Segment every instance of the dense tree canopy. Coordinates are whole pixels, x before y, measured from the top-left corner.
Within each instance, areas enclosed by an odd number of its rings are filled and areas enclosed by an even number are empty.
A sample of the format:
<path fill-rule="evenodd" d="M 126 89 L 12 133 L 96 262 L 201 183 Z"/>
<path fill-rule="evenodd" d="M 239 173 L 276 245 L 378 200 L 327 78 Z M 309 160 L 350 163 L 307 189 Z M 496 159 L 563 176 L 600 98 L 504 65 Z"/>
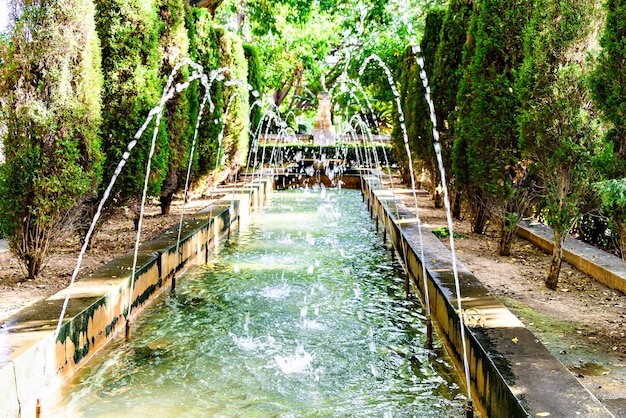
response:
<path fill-rule="evenodd" d="M 356 3 L 343 0 L 284 0 L 273 2 L 254 0 L 242 2 L 231 0 L 225 0 L 217 11 L 217 19 L 226 26 L 236 28 L 246 40 L 259 46 L 263 62 L 272 62 L 263 69 L 267 92 L 271 92 L 274 101 L 285 114 L 294 109 L 304 109 L 317 106 L 316 94 L 323 89 L 330 90 L 332 84 L 347 70 L 352 78 L 357 78 L 357 72 L 366 57 L 376 52 L 395 71 L 407 44 L 414 42 L 423 29 L 426 12 L 432 7 L 443 4 L 444 0 L 409 1 L 393 1 L 369 0 Z M 384 73 L 377 68 L 368 68 L 360 78 L 362 84 L 378 99 L 389 102 L 393 99 Z"/>

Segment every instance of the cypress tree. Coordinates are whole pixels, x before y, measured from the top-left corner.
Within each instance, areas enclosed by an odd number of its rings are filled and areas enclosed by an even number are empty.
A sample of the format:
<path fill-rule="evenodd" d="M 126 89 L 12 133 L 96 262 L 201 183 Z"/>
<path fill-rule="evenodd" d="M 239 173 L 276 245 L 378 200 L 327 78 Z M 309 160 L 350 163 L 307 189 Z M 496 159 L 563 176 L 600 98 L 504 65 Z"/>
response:
<path fill-rule="evenodd" d="M 614 144 L 624 167 L 620 167 L 622 171 L 626 169 L 626 100 L 626 81 L 625 77 L 626 71 L 626 1 L 620 0 L 609 0 L 605 2 L 606 16 L 604 31 L 599 43 L 603 48 L 598 58 L 598 62 L 595 70 L 590 78 L 593 98 L 596 105 L 602 112 L 603 117 L 609 121 L 612 126 L 608 136 Z"/>
<path fill-rule="evenodd" d="M 194 176 L 196 182 L 210 174 L 215 169 L 218 146 L 218 137 L 222 128 L 222 122 L 223 110 L 226 105 L 223 92 L 223 81 L 214 80 L 211 86 L 210 97 L 215 109 L 211 114 L 207 104 L 199 129 L 198 138 L 198 153 L 197 170 Z M 192 59 L 203 67 L 206 73 L 217 70 L 220 66 L 220 50 L 218 42 L 220 38 L 209 13 L 203 9 L 191 8 L 189 12 L 188 27 L 190 42 L 190 54 Z M 204 91 L 200 91 L 201 96 Z"/>
<path fill-rule="evenodd" d="M 414 132 L 411 138 L 411 148 L 415 150 L 417 157 L 423 162 L 425 170 L 429 173 L 431 189 L 430 191 L 435 200 L 435 207 L 443 207 L 442 193 L 439 187 L 441 180 L 434 149 L 433 127 L 429 110 L 429 106 L 426 100 L 426 92 L 419 74 L 422 69 L 416 64 L 412 64 L 410 77 L 415 85 L 415 92 L 411 92 L 409 106 L 413 108 L 413 115 L 411 122 L 414 127 Z M 439 44 L 441 29 L 446 10 L 438 9 L 428 11 L 425 22 L 424 35 L 420 43 L 421 56 L 424 60 L 426 74 L 429 81 L 433 79 L 433 73 L 436 50 Z"/>
<path fill-rule="evenodd" d="M 150 110 L 159 103 L 162 87 L 159 71 L 160 61 L 158 46 L 159 36 L 159 21 L 154 1 L 136 0 L 96 0 L 96 26 L 102 46 L 102 68 L 104 79 L 101 138 L 105 155 L 104 175 L 106 180 L 112 175 L 128 144 L 147 118 Z M 140 199 L 144 185 L 147 160 L 151 144 L 153 123 L 142 136 L 121 173 L 112 192 L 109 207 L 129 203 L 133 206 L 135 226 L 138 220 L 137 204 Z M 166 174 L 167 148 L 165 129 L 160 129 L 155 154 L 152 162 L 148 195 L 157 195 Z"/>
<path fill-rule="evenodd" d="M 601 116 L 608 124 L 607 141 L 612 144 L 615 151 L 615 157 L 610 164 L 607 164 L 609 180 L 597 185 L 602 197 L 604 211 L 609 216 L 619 235 L 621 251 L 623 257 L 626 250 L 626 105 L 624 99 L 626 95 L 626 30 L 626 1 L 620 0 L 607 0 L 604 5 L 606 12 L 606 19 L 603 33 L 600 42 L 602 49 L 597 60 L 597 65 L 590 79 L 593 100 L 596 106 L 601 112 Z"/>
<path fill-rule="evenodd" d="M 467 34 L 474 4 L 473 0 L 452 0 L 445 14 L 441 29 L 441 38 L 436 50 L 432 72 L 431 89 L 436 111 L 444 164 L 448 181 L 448 188 L 454 192 L 455 198 L 452 212 L 455 218 L 460 218 L 461 189 L 455 182 L 452 167 L 452 156 L 454 140 L 455 112 L 457 105 L 457 95 L 463 71 L 462 61 L 464 45 L 467 41 Z"/>
<path fill-rule="evenodd" d="M 430 118 L 429 109 L 425 96 L 425 91 L 419 74 L 421 70 L 417 63 L 415 53 L 412 47 L 408 47 L 404 54 L 398 75 L 400 102 L 404 115 L 404 121 L 397 120 L 399 115 L 396 114 L 397 123 L 392 134 L 392 138 L 397 155 L 395 158 L 406 166 L 408 163 L 403 136 L 401 128 L 405 127 L 415 171 L 426 171 L 430 179 L 431 190 L 437 206 L 441 206 L 442 200 L 436 198 L 436 188 L 439 177 L 433 145 L 432 124 Z M 437 9 L 430 11 L 427 16 L 424 36 L 420 44 L 420 56 L 424 58 L 427 75 L 430 79 L 432 75 L 432 64 L 439 39 L 439 34 L 445 11 Z M 405 180 L 409 180 L 409 171 L 405 170 L 403 176 Z"/>
<path fill-rule="evenodd" d="M 591 183 L 596 180 L 598 174 L 592 162 L 604 153 L 605 148 L 596 122 L 589 106 L 590 94 L 586 84 L 587 68 L 585 54 L 590 41 L 591 28 L 598 11 L 593 0 L 572 0 L 557 2 L 538 0 L 532 19 L 526 30 L 524 63 L 515 89 L 523 104 L 519 116 L 523 155 L 530 161 L 530 168 L 537 183 L 543 216 L 554 231 L 554 244 L 550 266 L 545 282 L 548 288 L 556 290 L 561 265 L 563 244 L 576 219 L 593 204 Z"/>
<path fill-rule="evenodd" d="M 468 144 L 471 133 L 470 115 L 473 100 L 472 91 L 472 80 L 469 70 L 469 65 L 474 55 L 478 22 L 481 8 L 475 3 L 470 20 L 468 30 L 463 48 L 461 64 L 461 75 L 456 100 L 457 106 L 452 128 L 455 133 L 452 148 L 452 165 L 455 181 L 455 188 L 464 194 L 471 210 L 472 226 L 473 233 L 481 234 L 485 231 L 488 219 L 485 201 L 482 197 L 482 192 L 472 177 L 468 157 Z"/>
<path fill-rule="evenodd" d="M 393 117 L 396 122 L 391 135 L 391 140 L 393 145 L 392 150 L 394 154 L 394 160 L 400 163 L 402 179 L 406 182 L 410 182 L 410 172 L 408 168 L 408 157 L 406 153 L 402 128 L 407 129 L 407 137 L 413 136 L 411 123 L 414 119 L 413 114 L 414 106 L 409 106 L 408 102 L 412 97 L 413 89 L 416 85 L 414 78 L 411 77 L 413 66 L 417 65 L 414 58 L 411 47 L 407 47 L 397 71 L 397 82 L 399 86 L 399 95 L 400 105 L 403 111 L 403 118 L 401 121 L 397 106 L 393 106 Z M 415 157 L 412 153 L 413 162 Z"/>
<path fill-rule="evenodd" d="M 248 114 L 247 63 L 240 38 L 214 23 L 206 10 L 192 8 L 187 27 L 195 29 L 195 34 L 191 43 L 193 47 L 190 51 L 194 60 L 203 66 L 206 72 L 219 70 L 219 75 L 212 83 L 210 96 L 215 108 L 212 114 L 207 109 L 201 122 L 198 143 L 198 169 L 195 182 L 220 182 L 229 174 L 236 174 L 245 161 L 248 144 Z"/>
<path fill-rule="evenodd" d="M 512 168 L 517 167 L 520 160 L 519 139 L 516 117 L 519 101 L 514 91 L 515 74 L 523 60 L 523 45 L 522 32 L 533 6 L 531 0 L 483 0 L 478 6 L 481 11 L 473 16 L 477 20 L 472 33 L 475 38 L 474 52 L 467 70 L 471 83 L 465 92 L 470 112 L 461 120 L 462 128 L 459 133 L 463 135 L 467 145 L 465 149 L 470 176 L 469 180 L 479 192 L 492 219 L 500 225 L 500 236 L 499 255 L 510 254 L 510 243 L 521 212 L 525 207 L 527 200 L 523 195 L 524 189 L 517 187 L 511 175 Z"/>
<path fill-rule="evenodd" d="M 248 113 L 249 109 L 248 72 L 248 64 L 241 39 L 235 34 L 223 30 L 219 32 L 223 38 L 219 44 L 224 47 L 221 53 L 220 67 L 229 68 L 228 83 L 224 83 L 224 95 L 227 100 L 223 110 L 225 127 L 224 128 L 221 154 L 224 158 L 220 163 L 222 167 L 223 173 L 217 174 L 219 182 L 228 175 L 232 179 L 236 178 L 237 174 L 246 163 L 249 140 L 249 126 Z"/>
<path fill-rule="evenodd" d="M 101 155 L 97 134 L 100 121 L 100 91 L 102 83 L 100 68 L 100 50 L 94 26 L 94 6 L 90 0 L 62 0 L 51 4 L 28 0 L 14 0 L 13 6 L 22 12 L 15 22 L 10 42 L 1 44 L 0 49 L 0 124 L 8 127 L 4 142 L 6 162 L 0 166 L 0 225 L 7 237 L 13 253 L 24 263 L 29 279 L 35 279 L 48 255 L 49 247 L 62 230 L 69 228 L 76 208 L 85 194 L 97 186 L 101 173 Z"/>
<path fill-rule="evenodd" d="M 168 214 L 175 191 L 184 186 L 189 159 L 189 155 L 194 127 L 191 123 L 190 105 L 189 94 L 191 89 L 185 89 L 169 100 L 164 111 L 165 132 L 167 141 L 166 165 L 167 172 L 160 191 L 160 203 L 162 214 Z M 170 74 L 176 65 L 189 54 L 189 41 L 185 24 L 185 2 L 181 0 L 160 0 L 158 7 L 160 20 L 159 43 L 159 53 L 161 60 L 160 76 L 162 85 L 165 85 Z M 173 82 L 185 82 L 189 74 L 189 67 L 182 66 Z"/>

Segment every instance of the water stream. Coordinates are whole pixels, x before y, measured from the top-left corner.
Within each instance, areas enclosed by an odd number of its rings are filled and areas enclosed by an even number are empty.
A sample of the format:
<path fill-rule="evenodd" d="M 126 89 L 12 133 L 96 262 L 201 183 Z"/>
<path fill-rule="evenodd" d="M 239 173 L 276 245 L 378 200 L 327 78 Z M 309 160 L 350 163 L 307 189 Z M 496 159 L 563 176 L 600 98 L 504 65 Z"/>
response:
<path fill-rule="evenodd" d="M 426 322 L 420 306 L 405 297 L 403 272 L 392 260 L 373 227 L 357 190 L 300 189 L 275 194 L 251 225 L 224 243 L 215 258 L 180 281 L 175 295 L 162 295 L 135 323 L 131 342 L 117 341 L 80 372 L 62 394 L 63 399 L 51 416 L 94 417 L 120 416 L 321 417 L 336 416 L 383 417 L 461 417 L 466 400 L 462 381 L 438 341 L 432 350 L 426 349 Z"/>

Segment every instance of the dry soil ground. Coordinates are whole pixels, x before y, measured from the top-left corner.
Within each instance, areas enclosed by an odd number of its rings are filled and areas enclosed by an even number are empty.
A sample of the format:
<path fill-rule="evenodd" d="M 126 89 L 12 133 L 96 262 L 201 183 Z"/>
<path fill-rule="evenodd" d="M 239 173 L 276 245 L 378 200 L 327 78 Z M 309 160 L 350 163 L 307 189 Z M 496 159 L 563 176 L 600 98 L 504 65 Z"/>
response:
<path fill-rule="evenodd" d="M 607 288 L 571 266 L 564 264 L 559 289 L 553 292 L 544 286 L 543 279 L 547 271 L 549 257 L 526 241 L 516 238 L 513 244 L 513 255 L 509 257 L 497 257 L 497 232 L 490 227 L 485 235 L 472 234 L 469 221 L 454 221 L 454 230 L 466 237 L 454 240 L 458 256 L 488 288 L 524 322 L 537 336 L 580 380 L 586 387 L 600 399 L 619 417 L 626 417 L 626 296 Z M 23 281 L 23 273 L 16 260 L 11 258 L 0 263 L 0 320 L 5 319 L 25 306 L 55 293 L 67 285 L 74 269 L 79 248 L 77 237 L 67 237 L 64 241 L 55 246 L 49 263 L 35 281 Z M 114 258 L 131 250 L 136 239 L 132 221 L 121 211 L 105 223 L 81 265 L 80 276 L 85 275 Z M 157 205 L 149 205 L 144 221 L 142 241 L 151 239 L 179 220 L 181 205 L 175 202 L 170 216 L 160 216 Z M 422 222 L 429 227 L 446 226 L 445 213 L 442 209 L 435 209 L 431 198 L 419 194 L 418 205 Z M 196 199 L 184 209 L 186 213 L 207 206 L 210 200 Z M 412 193 L 395 189 L 410 207 L 414 206 Z"/>

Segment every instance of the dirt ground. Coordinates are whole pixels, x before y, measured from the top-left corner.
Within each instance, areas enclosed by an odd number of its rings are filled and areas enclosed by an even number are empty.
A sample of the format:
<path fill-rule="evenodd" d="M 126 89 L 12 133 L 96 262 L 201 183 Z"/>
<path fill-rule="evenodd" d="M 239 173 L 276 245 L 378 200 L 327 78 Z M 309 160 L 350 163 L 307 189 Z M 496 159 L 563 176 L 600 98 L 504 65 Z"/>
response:
<path fill-rule="evenodd" d="M 78 236 L 67 236 L 53 247 L 48 261 L 36 280 L 25 280 L 25 271 L 13 255 L 6 259 L 0 258 L 0 322 L 27 306 L 43 298 L 49 297 L 67 286 L 75 268 L 81 245 Z M 122 208 L 105 222 L 100 230 L 92 239 L 92 247 L 83 258 L 77 279 L 84 277 L 103 265 L 116 258 L 133 250 L 137 234 L 131 217 Z M 141 243 L 151 240 L 171 226 L 179 223 L 181 211 L 187 214 L 197 211 L 209 205 L 211 200 L 207 198 L 193 200 L 184 206 L 180 201 L 173 202 L 169 215 L 162 216 L 157 201 L 147 204 L 142 224 Z"/>
<path fill-rule="evenodd" d="M 588 389 L 608 406 L 617 417 L 626 417 L 626 296 L 604 286 L 565 263 L 561 272 L 559 288 L 556 292 L 547 289 L 543 283 L 549 261 L 549 256 L 523 239 L 515 238 L 513 245 L 513 256 L 501 257 L 497 255 L 497 231 L 490 227 L 485 235 L 471 233 L 468 219 L 454 222 L 455 231 L 465 237 L 454 240 L 458 258 L 507 306 L 519 317 L 522 321 L 579 379 Z M 0 320 L 4 320 L 22 308 L 54 293 L 67 286 L 76 263 L 80 241 L 75 237 L 69 237 L 54 248 L 47 266 L 35 281 L 23 281 L 23 272 L 14 258 L 0 262 Z M 83 277 L 112 259 L 133 249 L 136 234 L 131 219 L 122 211 L 107 221 L 93 242 L 93 248 L 85 255 L 79 277 Z M 171 225 L 178 223 L 182 206 L 179 202 L 174 202 L 171 215 L 161 216 L 157 205 L 149 205 L 143 224 L 142 242 L 149 240 Z M 444 209 L 435 209 L 433 201 L 429 196 L 420 194 L 418 200 L 421 221 L 428 227 L 447 226 Z M 205 207 L 211 202 L 207 199 L 196 199 L 184 208 L 186 214 Z M 410 208 L 414 205 L 411 192 L 399 192 Z"/>

